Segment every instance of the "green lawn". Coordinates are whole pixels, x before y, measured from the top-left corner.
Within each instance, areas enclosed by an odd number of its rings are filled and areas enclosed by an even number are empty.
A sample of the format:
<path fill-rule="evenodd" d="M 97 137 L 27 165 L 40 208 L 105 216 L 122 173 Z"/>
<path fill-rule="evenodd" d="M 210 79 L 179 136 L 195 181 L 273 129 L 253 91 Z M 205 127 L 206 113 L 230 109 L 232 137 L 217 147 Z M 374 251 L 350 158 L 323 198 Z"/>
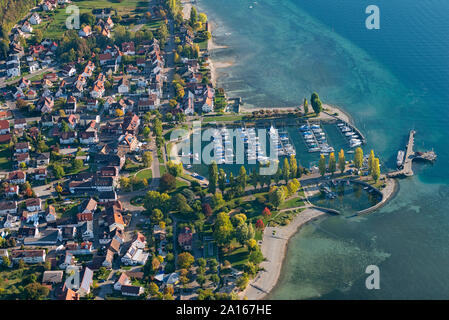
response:
<path fill-rule="evenodd" d="M 249 252 L 245 245 L 236 249 L 229 253 L 223 255 L 223 260 L 225 260 L 229 261 L 234 268 L 239 269 L 241 270 L 243 267 L 248 261 Z"/>
<path fill-rule="evenodd" d="M 118 15 L 123 16 L 123 15 L 139 13 L 136 9 L 139 8 L 145 9 L 148 5 L 146 1 L 138 0 L 122 0 L 121 2 L 108 0 L 85 0 L 81 1 L 75 1 L 72 3 L 80 8 L 80 14 L 87 12 L 91 12 L 93 8 L 111 8 L 117 10 Z M 70 13 L 66 13 L 66 9 L 59 8 L 50 14 L 48 18 L 44 18 L 42 23 L 38 26 L 32 26 L 35 30 L 39 29 L 43 31 L 44 38 L 60 39 L 66 29 L 65 21 L 70 15 Z M 156 28 L 160 25 L 161 21 L 154 21 L 149 23 L 150 28 Z"/>
<path fill-rule="evenodd" d="M 301 197 L 295 197 L 288 200 L 281 204 L 279 208 L 280 210 L 290 208 L 294 208 L 299 207 L 304 205 L 304 202 Z"/>
<path fill-rule="evenodd" d="M 5 170 L 11 170 L 11 159 L 10 161 L 11 155 L 11 150 L 8 149 L 6 144 L 6 149 L 3 145 L 0 150 L 0 169 Z"/>
<path fill-rule="evenodd" d="M 136 178 L 141 179 L 151 179 L 152 177 L 152 170 L 150 168 L 139 171 L 136 175 Z"/>
<path fill-rule="evenodd" d="M 176 188 L 187 187 L 189 185 L 186 181 L 178 179 L 176 179 Z"/>

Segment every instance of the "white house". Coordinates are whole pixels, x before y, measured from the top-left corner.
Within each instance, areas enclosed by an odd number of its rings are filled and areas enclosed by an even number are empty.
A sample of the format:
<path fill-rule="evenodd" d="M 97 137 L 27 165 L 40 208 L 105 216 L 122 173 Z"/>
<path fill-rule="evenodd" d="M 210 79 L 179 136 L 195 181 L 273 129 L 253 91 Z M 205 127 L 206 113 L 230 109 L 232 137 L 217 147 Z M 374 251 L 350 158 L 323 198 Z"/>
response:
<path fill-rule="evenodd" d="M 31 24 L 29 23 L 31 22 L 25 21 L 23 25 L 22 26 L 21 30 L 26 33 L 30 33 L 33 32 L 33 28 Z"/>
<path fill-rule="evenodd" d="M 26 263 L 41 263 L 45 262 L 45 259 L 46 255 L 45 250 L 41 249 L 42 250 L 13 250 L 11 253 L 11 257 L 13 261 L 13 262 L 17 262 L 21 260 L 22 260 Z"/>
<path fill-rule="evenodd" d="M 20 64 L 12 64 L 8 66 L 7 72 L 7 76 L 10 77 L 16 77 L 21 75 L 21 73 Z"/>
<path fill-rule="evenodd" d="M 122 94 L 130 92 L 129 91 L 129 82 L 127 78 L 125 77 L 123 77 L 120 81 L 118 87 L 118 93 Z"/>
<path fill-rule="evenodd" d="M 36 71 L 40 70 L 40 67 L 38 62 L 37 61 L 33 61 L 28 64 L 30 73 L 36 72 Z"/>
<path fill-rule="evenodd" d="M 39 25 L 42 21 L 39 15 L 40 14 L 34 13 L 33 14 L 30 18 L 30 20 L 29 20 L 32 25 Z"/>
<path fill-rule="evenodd" d="M 40 198 L 29 198 L 31 199 L 27 199 L 25 203 L 26 203 L 26 209 L 31 212 L 40 211 L 42 210 L 42 202 Z"/>

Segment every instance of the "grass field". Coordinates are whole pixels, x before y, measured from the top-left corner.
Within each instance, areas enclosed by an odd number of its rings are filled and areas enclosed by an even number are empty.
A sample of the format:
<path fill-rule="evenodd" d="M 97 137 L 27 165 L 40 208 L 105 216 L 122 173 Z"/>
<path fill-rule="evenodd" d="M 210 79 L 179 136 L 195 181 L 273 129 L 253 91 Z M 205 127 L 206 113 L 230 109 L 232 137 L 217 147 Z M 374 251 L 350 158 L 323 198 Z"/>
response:
<path fill-rule="evenodd" d="M 80 1 L 72 1 L 72 5 L 78 6 L 80 10 L 80 14 L 87 12 L 91 12 L 93 8 L 110 8 L 115 9 L 120 16 L 127 15 L 127 14 L 131 15 L 139 12 L 139 7 L 143 11 L 148 6 L 148 2 L 143 0 L 123 0 L 122 2 L 107 0 L 84 0 Z M 49 14 L 48 18 L 44 18 L 41 24 L 32 28 L 36 30 L 39 29 L 43 31 L 44 38 L 59 39 L 62 35 L 66 28 L 65 22 L 72 13 L 67 13 L 66 9 L 58 8 Z M 155 28 L 158 26 L 158 22 L 154 22 L 149 24 L 151 28 L 153 23 Z"/>
<path fill-rule="evenodd" d="M 245 245 L 240 247 L 241 248 L 237 248 L 231 252 L 223 255 L 223 260 L 226 260 L 230 262 L 232 266 L 233 267 L 237 269 L 242 270 L 245 264 L 248 262 L 249 252 Z"/>
<path fill-rule="evenodd" d="M 145 169 L 140 171 L 136 174 L 136 178 L 141 179 L 151 179 L 152 177 L 152 170 L 150 169 Z"/>
<path fill-rule="evenodd" d="M 304 205 L 304 201 L 300 198 L 302 197 L 296 197 L 291 199 L 290 199 L 281 204 L 279 207 L 280 210 L 290 208 L 300 207 Z"/>
<path fill-rule="evenodd" d="M 11 168 L 11 160 L 10 162 L 11 154 L 11 150 L 8 149 L 6 145 L 1 147 L 0 148 L 0 169 L 3 170 L 10 170 Z"/>

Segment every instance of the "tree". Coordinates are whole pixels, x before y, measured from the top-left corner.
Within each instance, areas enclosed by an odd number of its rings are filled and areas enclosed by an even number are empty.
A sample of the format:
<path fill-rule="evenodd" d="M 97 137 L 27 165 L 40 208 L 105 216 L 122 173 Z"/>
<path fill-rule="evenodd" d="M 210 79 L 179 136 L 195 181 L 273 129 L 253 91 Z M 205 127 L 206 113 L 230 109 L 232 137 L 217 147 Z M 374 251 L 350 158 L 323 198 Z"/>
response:
<path fill-rule="evenodd" d="M 121 177 L 119 183 L 120 183 L 120 187 L 125 190 L 129 190 L 131 186 L 131 179 L 127 177 Z"/>
<path fill-rule="evenodd" d="M 167 191 L 172 190 L 176 188 L 176 178 L 172 175 L 170 173 L 166 173 L 164 174 L 163 174 L 160 180 L 160 183 L 159 187 L 161 190 L 162 191 Z"/>
<path fill-rule="evenodd" d="M 143 134 L 145 138 L 149 138 L 151 131 L 151 129 L 150 128 L 146 126 L 146 127 L 143 128 L 142 133 Z"/>
<path fill-rule="evenodd" d="M 149 285 L 149 293 L 153 296 L 157 295 L 159 292 L 159 288 L 156 283 L 152 282 Z"/>
<path fill-rule="evenodd" d="M 218 244 L 222 246 L 226 246 L 230 242 L 233 231 L 233 226 L 228 215 L 226 213 L 222 212 L 217 215 L 217 218 L 214 227 L 214 237 Z"/>
<path fill-rule="evenodd" d="M 18 109 L 22 109 L 27 107 L 28 105 L 28 103 L 24 100 L 19 98 L 18 100 L 17 98 L 16 105 L 16 106 Z"/>
<path fill-rule="evenodd" d="M 380 176 L 380 167 L 379 160 L 378 158 L 374 158 L 372 168 L 372 172 L 371 174 L 373 179 L 377 182 Z"/>
<path fill-rule="evenodd" d="M 271 212 L 269 208 L 267 207 L 265 207 L 262 212 L 262 216 L 267 217 L 271 216 Z"/>
<path fill-rule="evenodd" d="M 190 25 L 193 27 L 196 22 L 197 22 L 198 18 L 198 14 L 196 9 L 193 5 L 191 8 L 190 17 Z"/>
<path fill-rule="evenodd" d="M 199 21 L 203 23 L 204 25 L 207 21 L 207 15 L 204 13 L 200 13 L 198 17 Z"/>
<path fill-rule="evenodd" d="M 319 161 L 319 169 L 321 176 L 324 176 L 326 172 L 326 161 L 324 155 L 321 155 Z"/>
<path fill-rule="evenodd" d="M 331 152 L 329 156 L 329 171 L 332 173 L 330 174 L 334 174 L 336 170 L 336 161 L 334 152 Z"/>
<path fill-rule="evenodd" d="M 375 151 L 371 150 L 368 160 L 368 170 L 369 174 L 372 174 L 373 169 L 374 165 L 374 161 L 375 157 L 374 152 Z"/>
<path fill-rule="evenodd" d="M 145 167 L 150 167 L 153 160 L 153 157 L 151 152 L 149 151 L 145 151 L 142 156 L 142 160 Z"/>
<path fill-rule="evenodd" d="M 238 242 L 243 245 L 247 241 L 249 240 L 248 235 L 248 225 L 245 223 L 238 225 L 235 230 L 235 235 Z"/>
<path fill-rule="evenodd" d="M 219 170 L 218 179 L 218 186 L 222 193 L 224 193 L 226 185 L 226 174 L 224 170 L 222 169 Z"/>
<path fill-rule="evenodd" d="M 179 210 L 179 212 L 184 213 L 189 213 L 193 211 L 191 207 L 188 205 L 187 200 L 182 194 L 178 193 L 172 197 L 172 209 L 175 210 Z"/>
<path fill-rule="evenodd" d="M 203 287 L 203 285 L 204 285 L 206 281 L 206 277 L 202 274 L 200 274 L 198 275 L 196 280 L 198 284 L 200 284 L 201 287 Z"/>
<path fill-rule="evenodd" d="M 295 155 L 291 155 L 290 157 L 290 161 L 289 162 L 291 174 L 291 178 L 296 178 L 298 174 L 298 168 L 297 161 Z"/>
<path fill-rule="evenodd" d="M 283 190 L 280 188 L 273 186 L 275 187 L 272 187 L 268 194 L 268 198 L 270 203 L 276 208 L 277 208 L 282 204 L 286 197 L 286 196 Z"/>
<path fill-rule="evenodd" d="M 188 269 L 193 263 L 194 261 L 194 257 L 188 252 L 182 252 L 184 253 L 180 253 L 177 258 L 177 262 L 178 266 L 184 269 Z"/>
<path fill-rule="evenodd" d="M 74 169 L 78 171 L 78 170 L 82 169 L 84 165 L 82 160 L 80 159 L 78 159 L 74 158 L 73 163 L 73 165 L 72 163 Z"/>
<path fill-rule="evenodd" d="M 164 212 L 167 212 L 170 208 L 171 202 L 170 204 L 171 197 L 166 193 L 160 193 L 156 191 L 148 191 L 145 197 L 144 202 L 144 207 L 148 212 L 152 212 L 152 210 L 157 208 Z"/>
<path fill-rule="evenodd" d="M 212 216 L 212 209 L 210 205 L 208 204 L 210 203 L 206 203 L 202 205 L 202 210 L 205 216 L 208 217 Z"/>
<path fill-rule="evenodd" d="M 355 151 L 354 161 L 354 165 L 357 169 L 361 169 L 361 168 L 363 164 L 363 152 L 362 148 L 358 147 L 357 147 Z"/>
<path fill-rule="evenodd" d="M 88 12 L 87 12 L 80 15 L 80 23 L 82 24 L 93 25 L 95 23 L 96 19 L 96 18 L 92 13 Z"/>
<path fill-rule="evenodd" d="M 253 189 L 257 189 L 257 187 L 259 183 L 259 175 L 258 170 L 253 170 L 250 175 L 250 184 L 255 188 Z"/>
<path fill-rule="evenodd" d="M 253 239 L 255 236 L 255 231 L 252 224 L 250 222 L 248 225 L 248 233 L 247 238 L 249 239 Z"/>
<path fill-rule="evenodd" d="M 169 173 L 173 175 L 175 177 L 181 176 L 183 171 L 183 167 L 181 162 L 177 163 L 174 162 L 170 160 L 167 164 L 167 168 Z"/>
<path fill-rule="evenodd" d="M 41 283 L 33 282 L 24 287 L 24 294 L 26 299 L 31 300 L 41 300 L 48 296 L 48 295 L 50 291 L 47 287 L 40 284 Z"/>
<path fill-rule="evenodd" d="M 216 192 L 212 198 L 212 204 L 214 208 L 217 208 L 222 206 L 226 203 L 225 202 L 221 193 L 220 192 Z"/>
<path fill-rule="evenodd" d="M 4 256 L 2 258 L 2 265 L 5 267 L 9 267 L 11 263 L 10 259 L 8 258 L 10 257 Z"/>
<path fill-rule="evenodd" d="M 219 278 L 218 274 L 215 273 L 211 275 L 210 280 L 216 285 L 218 285 L 220 282 L 220 276 Z"/>
<path fill-rule="evenodd" d="M 338 155 L 338 166 L 342 174 L 344 172 L 346 165 L 346 161 L 344 151 L 345 150 L 341 149 Z"/>
<path fill-rule="evenodd" d="M 158 223 L 158 221 L 159 223 L 162 219 L 163 221 L 164 215 L 160 209 L 154 208 L 156 209 L 153 209 L 152 213 L 151 218 L 153 221 Z"/>
<path fill-rule="evenodd" d="M 239 178 L 238 176 L 239 185 L 242 191 L 244 191 L 246 189 L 247 181 L 247 175 L 246 170 L 244 166 L 241 166 L 239 172 Z"/>
<path fill-rule="evenodd" d="M 284 158 L 284 160 L 282 172 L 283 178 L 286 183 L 289 179 L 290 175 L 290 166 L 287 158 Z"/>
<path fill-rule="evenodd" d="M 313 109 L 317 116 L 319 115 L 322 110 L 322 104 L 317 93 L 315 92 L 314 92 L 311 97 L 311 104 Z"/>
<path fill-rule="evenodd" d="M 308 102 L 306 98 L 304 98 L 304 102 L 303 104 L 304 110 L 304 114 L 308 114 L 309 111 Z"/>
<path fill-rule="evenodd" d="M 251 252 L 249 256 L 249 261 L 252 262 L 257 265 L 261 263 L 262 262 L 264 258 L 262 253 L 259 247 L 255 247 L 257 248 Z"/>
<path fill-rule="evenodd" d="M 263 230 L 265 227 L 264 222 L 260 219 L 259 218 L 256 222 L 256 224 L 255 224 L 257 229 Z"/>
<path fill-rule="evenodd" d="M 208 188 L 210 193 L 215 193 L 217 185 L 218 179 L 218 169 L 217 164 L 215 161 L 211 161 L 213 162 L 209 165 L 209 188 Z"/>
<path fill-rule="evenodd" d="M 300 185 L 299 181 L 295 178 L 296 179 L 291 180 L 287 185 L 288 194 L 291 195 L 295 194 L 298 190 L 300 186 Z"/>
<path fill-rule="evenodd" d="M 115 112 L 116 116 L 119 117 L 123 117 L 124 115 L 124 114 L 123 110 L 120 109 L 116 109 Z"/>
<path fill-rule="evenodd" d="M 62 186 L 59 184 L 55 187 L 55 191 L 59 194 L 61 194 L 63 190 Z"/>
<path fill-rule="evenodd" d="M 236 281 L 236 286 L 242 291 L 246 288 L 249 282 L 249 277 L 247 273 L 243 273 Z"/>
<path fill-rule="evenodd" d="M 52 167 L 55 177 L 58 179 L 62 178 L 65 174 L 64 169 L 63 167 L 57 164 L 53 164 Z"/>

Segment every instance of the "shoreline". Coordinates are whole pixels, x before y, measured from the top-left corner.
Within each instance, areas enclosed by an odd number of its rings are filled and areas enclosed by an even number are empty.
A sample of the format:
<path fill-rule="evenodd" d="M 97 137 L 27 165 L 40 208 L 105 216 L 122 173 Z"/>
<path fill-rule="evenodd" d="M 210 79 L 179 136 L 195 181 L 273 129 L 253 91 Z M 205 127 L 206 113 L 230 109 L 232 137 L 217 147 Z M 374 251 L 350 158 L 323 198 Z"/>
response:
<path fill-rule="evenodd" d="M 304 225 L 321 217 L 328 214 L 320 210 L 310 207 L 301 212 L 286 226 L 268 227 L 265 228 L 262 241 L 260 248 L 265 259 L 259 266 L 265 270 L 259 271 L 255 278 L 250 281 L 246 289 L 239 294 L 240 297 L 245 297 L 249 300 L 260 300 L 266 297 L 278 283 L 281 273 L 291 237 L 297 233 Z M 276 231 L 274 236 L 273 231 Z"/>
<path fill-rule="evenodd" d="M 265 259 L 260 265 L 263 270 L 258 272 L 255 278 L 250 280 L 244 291 L 238 293 L 240 298 L 245 298 L 249 300 L 260 300 L 265 298 L 272 293 L 273 289 L 278 285 L 282 271 L 285 267 L 285 261 L 291 238 L 300 231 L 301 227 L 310 222 L 318 219 L 328 214 L 324 211 L 315 207 L 307 206 L 305 210 L 301 212 L 286 226 L 266 227 L 260 244 L 260 248 Z M 211 50 L 228 48 L 225 46 L 219 46 L 213 41 L 212 28 L 212 24 L 209 20 L 209 30 L 212 36 L 207 43 L 208 61 L 211 74 L 211 82 L 216 88 L 218 78 L 217 69 L 230 67 L 235 63 L 231 61 L 222 62 L 214 61 L 210 55 Z M 339 119 L 351 125 L 358 130 L 352 117 L 349 113 L 337 106 L 328 104 L 323 104 L 323 110 L 318 117 L 311 118 L 322 121 Z M 378 204 L 357 213 L 357 215 L 366 214 L 377 210 L 395 197 L 399 190 L 399 183 L 396 179 L 388 178 L 386 182 L 386 187 L 381 191 L 383 198 Z M 298 109 L 302 109 L 302 105 L 290 107 L 252 107 L 240 106 L 239 114 L 252 112 L 266 109 L 273 110 L 294 111 Z M 189 0 L 188 2 L 183 2 L 183 16 L 189 15 L 192 5 Z M 173 145 L 177 150 L 177 142 Z"/>

